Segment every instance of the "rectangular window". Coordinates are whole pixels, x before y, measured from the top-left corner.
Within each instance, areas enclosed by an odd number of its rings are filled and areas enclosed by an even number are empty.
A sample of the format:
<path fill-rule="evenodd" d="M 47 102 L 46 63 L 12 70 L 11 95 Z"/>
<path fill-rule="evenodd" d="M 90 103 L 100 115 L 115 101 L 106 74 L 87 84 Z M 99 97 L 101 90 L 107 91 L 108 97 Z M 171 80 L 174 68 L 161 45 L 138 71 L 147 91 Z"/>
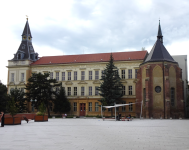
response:
<path fill-rule="evenodd" d="M 92 71 L 89 71 L 89 80 L 92 80 Z"/>
<path fill-rule="evenodd" d="M 90 86 L 89 89 L 89 96 L 92 96 L 92 86 Z"/>
<path fill-rule="evenodd" d="M 50 72 L 50 79 L 53 79 L 53 72 Z"/>
<path fill-rule="evenodd" d="M 62 81 L 65 81 L 65 72 L 62 72 Z"/>
<path fill-rule="evenodd" d="M 99 71 L 95 71 L 95 80 L 98 80 L 99 78 Z"/>
<path fill-rule="evenodd" d="M 74 71 L 74 80 L 77 80 L 77 71 Z"/>
<path fill-rule="evenodd" d="M 129 102 L 129 111 L 133 111 L 133 106 L 132 102 Z"/>
<path fill-rule="evenodd" d="M 84 96 L 85 94 L 85 87 L 81 87 L 81 96 Z"/>
<path fill-rule="evenodd" d="M 71 87 L 67 87 L 67 95 L 70 96 L 71 94 Z"/>
<path fill-rule="evenodd" d="M 68 72 L 68 80 L 71 80 L 71 72 Z"/>
<path fill-rule="evenodd" d="M 99 106 L 98 102 L 95 102 L 95 111 L 98 112 L 99 111 L 98 108 L 99 110 Z"/>
<path fill-rule="evenodd" d="M 81 71 L 81 80 L 85 80 L 85 71 Z"/>
<path fill-rule="evenodd" d="M 98 88 L 98 86 L 95 86 L 95 95 L 99 95 L 99 91 L 97 90 Z"/>
<path fill-rule="evenodd" d="M 137 78 L 137 75 L 138 69 L 135 69 L 135 78 Z"/>
<path fill-rule="evenodd" d="M 132 95 L 132 86 L 129 86 L 129 95 Z"/>
<path fill-rule="evenodd" d="M 14 73 L 11 73 L 11 82 L 14 82 Z"/>
<path fill-rule="evenodd" d="M 77 111 L 77 102 L 74 102 L 74 111 Z"/>
<path fill-rule="evenodd" d="M 21 73 L 21 80 L 23 83 L 24 79 L 24 73 Z"/>
<path fill-rule="evenodd" d="M 125 110 L 126 106 L 122 106 L 122 112 L 125 112 L 126 108 Z M 126 104 L 126 102 L 122 102 L 122 104 Z"/>
<path fill-rule="evenodd" d="M 74 87 L 74 96 L 77 96 L 77 87 Z"/>
<path fill-rule="evenodd" d="M 108 108 L 108 112 L 111 112 L 112 108 Z"/>
<path fill-rule="evenodd" d="M 56 80 L 59 81 L 59 72 L 56 72 Z"/>
<path fill-rule="evenodd" d="M 132 69 L 128 69 L 128 79 L 132 79 Z"/>
<path fill-rule="evenodd" d="M 122 95 L 125 95 L 125 86 L 122 86 Z"/>
<path fill-rule="evenodd" d="M 92 111 L 92 102 L 89 102 L 89 111 Z"/>
<path fill-rule="evenodd" d="M 121 70 L 122 79 L 125 79 L 125 70 Z"/>

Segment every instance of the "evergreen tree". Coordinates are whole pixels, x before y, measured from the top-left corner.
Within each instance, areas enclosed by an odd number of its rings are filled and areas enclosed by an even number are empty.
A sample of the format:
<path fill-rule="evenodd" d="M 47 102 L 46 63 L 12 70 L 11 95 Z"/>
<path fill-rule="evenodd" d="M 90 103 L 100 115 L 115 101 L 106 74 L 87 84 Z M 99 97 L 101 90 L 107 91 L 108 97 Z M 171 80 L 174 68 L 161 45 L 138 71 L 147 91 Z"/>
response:
<path fill-rule="evenodd" d="M 63 87 L 61 87 L 59 92 L 56 96 L 56 98 L 54 102 L 54 110 L 52 110 L 56 113 L 57 113 L 61 114 L 65 112 L 69 112 L 71 108 L 70 102 L 68 100 L 65 94 L 65 91 Z"/>
<path fill-rule="evenodd" d="M 26 110 L 26 105 L 25 101 L 26 99 L 24 97 L 24 92 L 16 88 L 16 89 L 10 91 L 10 95 L 12 99 L 13 98 L 15 102 L 15 106 L 17 107 L 18 111 L 18 113 L 22 113 L 26 111 L 27 109 Z"/>
<path fill-rule="evenodd" d="M 1 83 L 0 84 L 0 111 L 2 111 L 6 112 L 6 108 L 7 102 L 9 98 L 7 94 L 7 87 Z"/>
<path fill-rule="evenodd" d="M 114 60 L 112 55 L 111 53 L 109 62 L 106 66 L 106 69 L 104 71 L 100 80 L 102 80 L 102 82 L 99 88 L 98 89 L 100 92 L 100 94 L 103 98 L 100 100 L 99 100 L 102 104 L 106 103 L 104 104 L 110 105 L 114 105 L 114 103 L 122 102 L 121 101 L 122 93 L 122 89 L 121 78 L 119 77 L 118 68 L 113 64 Z"/>
<path fill-rule="evenodd" d="M 14 117 L 18 112 L 18 108 L 16 106 L 16 102 L 15 104 L 14 98 L 12 98 L 10 97 L 7 103 L 7 111 L 9 112 L 12 117 Z"/>
<path fill-rule="evenodd" d="M 25 93 L 26 95 L 27 100 L 30 101 L 31 99 L 34 100 L 36 99 L 37 101 L 31 103 L 34 103 L 36 108 L 42 103 L 44 103 L 46 107 L 48 112 L 48 116 L 50 117 L 50 103 L 54 101 L 54 96 L 56 95 L 56 91 L 52 90 L 56 87 L 60 86 L 62 84 L 57 82 L 56 79 L 48 79 L 48 78 L 50 75 L 50 73 L 40 74 L 42 73 L 32 73 L 32 75 L 28 80 L 28 82 L 26 86 L 26 90 L 29 91 Z"/>

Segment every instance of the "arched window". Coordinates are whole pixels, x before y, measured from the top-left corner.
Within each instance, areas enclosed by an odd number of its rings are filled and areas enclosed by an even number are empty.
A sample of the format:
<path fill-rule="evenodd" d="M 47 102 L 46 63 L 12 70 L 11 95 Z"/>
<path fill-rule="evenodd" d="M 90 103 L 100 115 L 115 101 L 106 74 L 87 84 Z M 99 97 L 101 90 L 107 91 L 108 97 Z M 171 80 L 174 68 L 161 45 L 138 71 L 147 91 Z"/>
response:
<path fill-rule="evenodd" d="M 175 104 L 175 88 L 172 87 L 171 90 L 171 105 L 174 106 Z"/>

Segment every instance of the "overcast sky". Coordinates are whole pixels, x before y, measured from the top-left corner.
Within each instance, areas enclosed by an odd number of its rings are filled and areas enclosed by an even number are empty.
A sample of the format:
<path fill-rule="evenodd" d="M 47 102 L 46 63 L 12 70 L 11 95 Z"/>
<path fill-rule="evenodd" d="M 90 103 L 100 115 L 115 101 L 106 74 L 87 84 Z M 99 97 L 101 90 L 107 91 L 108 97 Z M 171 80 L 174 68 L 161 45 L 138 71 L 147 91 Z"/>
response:
<path fill-rule="evenodd" d="M 64 55 L 96 53 L 116 52 L 125 51 L 140 51 L 144 47 L 149 53 L 157 38 L 159 19 L 160 18 L 161 27 L 164 38 L 164 44 L 171 55 L 189 55 L 189 0 L 173 0 L 169 1 L 161 0 L 59 0 L 34 0 L 30 1 L 22 0 L 5 0 L 1 2 L 0 13 L 1 24 L 0 25 L 0 50 L 1 48 L 0 68 L 1 72 L 0 79 L 4 84 L 7 84 L 7 70 L 8 60 L 12 59 L 18 48 L 21 42 L 21 37 L 26 21 L 26 15 L 29 15 L 29 24 L 33 39 L 32 39 L 35 52 L 38 52 L 40 57 L 43 56 Z"/>

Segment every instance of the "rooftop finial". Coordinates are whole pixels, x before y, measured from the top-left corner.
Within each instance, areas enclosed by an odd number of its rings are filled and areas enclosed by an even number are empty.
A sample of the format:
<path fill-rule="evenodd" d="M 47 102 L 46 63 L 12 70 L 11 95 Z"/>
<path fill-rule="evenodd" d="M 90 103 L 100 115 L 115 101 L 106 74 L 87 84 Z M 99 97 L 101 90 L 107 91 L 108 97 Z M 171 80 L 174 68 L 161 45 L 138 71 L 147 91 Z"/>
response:
<path fill-rule="evenodd" d="M 26 14 L 26 18 L 28 21 L 28 16 Z"/>

